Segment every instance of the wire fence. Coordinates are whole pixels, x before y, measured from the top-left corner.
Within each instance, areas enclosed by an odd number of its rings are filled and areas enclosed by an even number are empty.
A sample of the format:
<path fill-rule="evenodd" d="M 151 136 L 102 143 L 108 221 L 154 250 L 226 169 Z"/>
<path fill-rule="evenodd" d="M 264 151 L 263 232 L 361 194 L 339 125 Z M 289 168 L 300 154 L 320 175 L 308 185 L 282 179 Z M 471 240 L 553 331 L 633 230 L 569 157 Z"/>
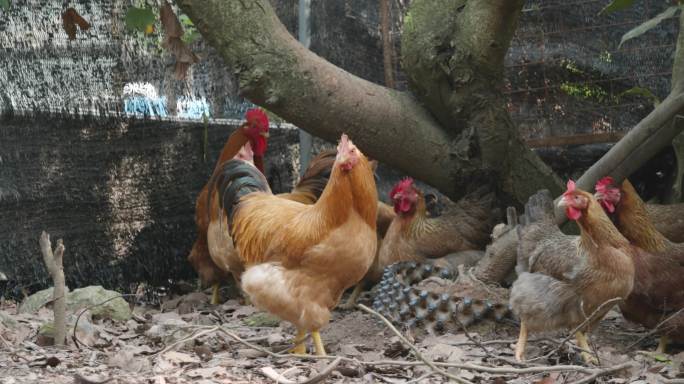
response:
<path fill-rule="evenodd" d="M 609 14 L 600 14 L 601 9 L 608 4 L 608 0 L 594 0 L 571 2 L 543 0 L 527 2 L 523 9 L 518 29 L 511 45 L 506 62 L 506 79 L 504 91 L 508 98 L 508 108 L 513 118 L 517 122 L 524 137 L 532 138 L 627 131 L 652 110 L 654 100 L 646 96 L 624 93 L 636 86 L 660 99 L 665 97 L 669 91 L 677 28 L 675 19 L 666 20 L 658 27 L 618 47 L 623 34 L 663 11 L 669 4 L 662 1 L 647 0 L 638 2 L 630 9 Z"/>
<path fill-rule="evenodd" d="M 153 38 L 127 32 L 123 21 L 126 11 L 134 2 L 130 0 L 107 2 L 73 1 L 72 5 L 91 22 L 92 28 L 70 42 L 61 27 L 62 4 L 37 0 L 14 1 L 10 11 L 0 11 L 0 98 L 0 111 L 58 112 L 92 115 L 156 112 L 166 115 L 201 119 L 203 114 L 216 118 L 238 118 L 250 104 L 239 97 L 236 82 L 215 52 L 200 40 L 191 46 L 203 59 L 193 67 L 186 82 L 172 80 L 172 63 Z M 527 139 L 580 134 L 626 132 L 652 109 L 653 99 L 624 93 L 638 86 L 661 98 L 668 94 L 677 28 L 675 19 L 665 20 L 660 26 L 618 48 L 622 34 L 666 9 L 669 4 L 661 0 L 642 0 L 629 9 L 609 14 L 599 14 L 609 0 L 562 1 L 558 0 L 529 0 L 524 6 L 516 33 L 506 59 L 504 92 L 508 98 L 508 109 Z M 312 49 L 330 61 L 371 81 L 383 83 L 383 69 L 378 1 L 345 0 L 340 2 L 313 2 Z M 391 36 L 395 47 L 394 71 L 398 89 L 407 89 L 406 78 L 400 68 L 400 43 L 403 14 L 409 8 L 410 0 L 391 0 L 392 28 Z M 272 0 L 283 21 L 296 36 L 296 0 Z M 126 94 L 123 89 L 130 84 L 149 84 L 156 92 Z M 147 4 L 158 5 L 159 0 L 149 0 Z"/>

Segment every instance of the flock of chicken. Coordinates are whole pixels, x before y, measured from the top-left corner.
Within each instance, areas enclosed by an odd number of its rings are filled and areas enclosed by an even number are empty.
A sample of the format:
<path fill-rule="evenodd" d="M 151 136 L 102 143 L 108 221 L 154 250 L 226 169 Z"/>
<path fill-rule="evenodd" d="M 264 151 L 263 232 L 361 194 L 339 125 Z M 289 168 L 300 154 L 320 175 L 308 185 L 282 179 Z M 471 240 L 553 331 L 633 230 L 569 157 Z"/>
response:
<path fill-rule="evenodd" d="M 366 285 L 378 282 L 385 267 L 399 261 L 420 261 L 459 251 L 485 248 L 496 216 L 492 214 L 494 201 L 493 194 L 477 190 L 457 203 L 449 202 L 437 218 L 427 212 L 425 197 L 409 178 L 399 182 L 389 194 L 393 207 L 379 201 L 374 175 L 376 163 L 368 158 L 343 134 L 335 151 L 325 151 L 316 156 L 292 192 L 273 195 L 262 172 L 269 128 L 268 117 L 259 109 L 248 110 L 245 122 L 227 139 L 213 173 L 196 200 L 197 239 L 188 258 L 204 283 L 213 285 L 212 303 L 218 303 L 218 284 L 232 276 L 252 303 L 294 324 L 298 330 L 292 353 L 306 354 L 306 335 L 310 332 L 316 354 L 326 354 L 319 332 L 328 322 L 346 289 L 356 286 L 346 306 L 351 307 Z M 681 285 L 684 274 L 684 243 L 684 234 L 681 228 L 661 234 L 649 217 L 649 210 L 627 179 L 618 187 L 608 176 L 597 183 L 595 195 L 579 189 L 570 180 L 558 204 L 580 228 L 580 236 L 564 235 L 554 222 L 552 198 L 546 190 L 531 196 L 518 228 L 518 277 L 510 289 L 510 307 L 520 320 L 520 334 L 515 353 L 516 359 L 523 360 L 528 332 L 562 329 L 574 329 L 584 360 L 593 362 L 585 334 L 610 310 L 612 301 L 618 301 L 625 318 L 657 330 L 662 336 L 658 350 L 664 351 L 668 338 L 684 341 L 684 290 Z"/>

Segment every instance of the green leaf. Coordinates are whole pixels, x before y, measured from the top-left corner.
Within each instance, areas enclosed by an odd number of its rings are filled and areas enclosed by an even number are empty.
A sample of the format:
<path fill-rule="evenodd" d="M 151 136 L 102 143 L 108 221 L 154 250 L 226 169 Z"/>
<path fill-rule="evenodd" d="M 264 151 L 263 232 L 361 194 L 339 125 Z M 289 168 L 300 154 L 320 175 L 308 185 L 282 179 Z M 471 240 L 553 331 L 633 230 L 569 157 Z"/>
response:
<path fill-rule="evenodd" d="M 2 9 L 6 11 L 9 10 L 10 6 L 10 0 L 0 0 L 0 9 Z"/>
<path fill-rule="evenodd" d="M 179 21 L 185 26 L 194 26 L 194 24 L 187 15 L 182 14 L 181 16 L 180 14 Z"/>
<path fill-rule="evenodd" d="M 654 360 L 659 362 L 666 363 L 670 363 L 671 361 L 668 356 L 663 354 L 659 354 L 655 353 L 653 356 Z"/>
<path fill-rule="evenodd" d="M 197 40 L 200 36 L 200 34 L 195 30 L 186 30 L 183 35 L 181 40 L 187 44 L 190 44 Z"/>
<path fill-rule="evenodd" d="M 656 95 L 652 93 L 649 89 L 640 87 L 633 87 L 628 90 L 621 93 L 620 96 L 627 95 L 632 95 L 641 96 L 651 100 L 656 107 L 661 101 Z"/>
<path fill-rule="evenodd" d="M 625 9 L 632 6 L 634 2 L 634 0 L 613 0 L 598 13 L 600 14 L 609 13 Z"/>
<path fill-rule="evenodd" d="M 151 8 L 142 8 L 132 7 L 128 9 L 125 18 L 125 22 L 128 29 L 144 32 L 149 25 L 153 25 L 156 19 L 155 15 Z"/>
<path fill-rule="evenodd" d="M 671 6 L 664 11 L 653 18 L 647 21 L 627 32 L 622 38 L 618 46 L 618 50 L 623 43 L 631 39 L 639 36 L 650 30 L 658 25 L 659 23 L 668 18 L 674 17 L 674 16 L 679 9 L 679 6 Z"/>

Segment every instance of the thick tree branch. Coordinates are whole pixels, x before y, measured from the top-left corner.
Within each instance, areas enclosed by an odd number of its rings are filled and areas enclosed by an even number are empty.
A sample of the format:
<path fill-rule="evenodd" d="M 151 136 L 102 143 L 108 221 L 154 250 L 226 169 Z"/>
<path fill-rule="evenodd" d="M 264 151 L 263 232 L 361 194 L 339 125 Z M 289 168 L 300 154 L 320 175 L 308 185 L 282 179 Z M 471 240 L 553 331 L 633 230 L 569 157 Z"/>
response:
<path fill-rule="evenodd" d="M 448 112 L 447 123 L 441 126 L 431 117 L 437 109 L 431 107 L 431 99 L 422 94 L 421 99 L 431 110 L 431 115 L 409 95 L 368 82 L 339 69 L 303 47 L 285 30 L 267 1 L 179 0 L 179 6 L 188 14 L 204 37 L 221 55 L 238 76 L 241 93 L 251 101 L 272 111 L 303 129 L 332 142 L 343 132 L 349 133 L 354 140 L 367 154 L 432 185 L 453 198 L 461 196 L 464 186 L 484 177 L 497 181 L 502 190 L 518 201 L 524 201 L 528 194 L 544 187 L 556 191 L 560 191 L 560 184 L 548 167 L 523 145 L 505 109 L 502 96 L 495 86 L 500 83 L 502 68 L 480 77 L 481 61 L 503 57 L 515 26 L 521 2 L 516 0 L 514 5 L 501 5 L 492 0 L 486 2 L 485 15 L 496 19 L 487 24 L 491 29 L 479 43 L 484 45 L 476 52 L 470 52 L 464 43 L 463 50 L 453 53 L 453 69 L 449 76 L 458 74 L 464 85 L 473 79 L 475 86 L 461 86 L 452 101 L 461 104 Z M 425 18 L 421 21 L 413 19 L 420 28 L 426 23 L 448 27 L 450 23 Z M 462 32 L 474 44 L 471 33 L 480 33 L 476 30 Z M 441 15 L 461 11 L 452 7 Z M 522 179 L 514 180 L 514 175 L 524 175 Z M 455 0 L 438 0 L 450 4 Z M 472 110 L 478 112 L 472 119 Z"/>
<path fill-rule="evenodd" d="M 451 140 L 429 114 L 409 95 L 380 86 L 354 76 L 329 63 L 305 48 L 294 39 L 280 22 L 267 1 L 179 0 L 179 6 L 188 14 L 204 37 L 220 54 L 237 75 L 242 94 L 253 102 L 274 112 L 301 128 L 325 139 L 335 142 L 343 132 L 349 133 L 354 141 L 369 155 L 423 180 L 452 196 L 456 191 L 456 183 L 451 171 Z"/>

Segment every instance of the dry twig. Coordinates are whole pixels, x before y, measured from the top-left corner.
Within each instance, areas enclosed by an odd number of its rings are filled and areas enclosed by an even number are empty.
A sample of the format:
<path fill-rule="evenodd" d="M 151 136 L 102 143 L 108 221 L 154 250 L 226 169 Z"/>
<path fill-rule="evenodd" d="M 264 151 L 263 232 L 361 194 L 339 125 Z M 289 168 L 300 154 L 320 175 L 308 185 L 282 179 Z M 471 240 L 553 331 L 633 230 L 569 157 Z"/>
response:
<path fill-rule="evenodd" d="M 53 252 L 49 234 L 44 231 L 42 231 L 39 241 L 41 251 L 45 265 L 53 281 L 54 288 L 53 292 L 54 332 L 54 345 L 59 346 L 63 346 L 66 341 L 66 295 L 65 279 L 63 267 L 63 257 L 65 249 L 62 239 L 57 240 L 57 244 Z"/>
<path fill-rule="evenodd" d="M 84 343 L 79 340 L 76 335 L 76 331 L 78 327 L 78 323 L 82 315 L 86 312 L 98 306 L 106 304 L 108 302 L 118 298 L 122 298 L 132 296 L 137 296 L 134 294 L 121 294 L 110 298 L 98 303 L 94 304 L 83 309 L 78 315 L 75 321 L 73 329 L 72 339 L 76 347 L 80 350 L 80 344 L 92 349 L 91 347 Z"/>
<path fill-rule="evenodd" d="M 624 348 L 623 353 L 629 350 L 641 342 L 645 339 L 657 333 L 661 327 L 675 317 L 681 314 L 684 310 L 684 308 L 682 308 L 677 311 L 660 322 L 650 331 L 645 334 L 636 341 Z"/>
<path fill-rule="evenodd" d="M 595 315 L 601 311 L 606 307 L 611 304 L 613 304 L 623 299 L 621 298 L 617 297 L 608 300 L 604 302 L 595 309 L 590 315 L 586 317 L 584 321 L 577 326 L 571 331 L 570 331 L 566 337 L 562 339 L 558 346 L 546 354 L 542 356 L 528 360 L 529 361 L 543 360 L 548 358 L 557 352 L 581 329 L 585 327 L 588 323 L 594 319 Z M 598 358 L 597 352 L 593 351 L 584 351 L 593 354 Z M 582 349 L 578 347 L 579 350 L 584 350 Z"/>
<path fill-rule="evenodd" d="M 448 368 L 456 368 L 464 370 L 494 374 L 514 374 L 519 375 L 558 372 L 577 372 L 589 375 L 592 379 L 631 367 L 634 363 L 630 362 L 603 368 L 591 368 L 583 366 L 575 365 L 536 366 L 520 368 L 508 367 L 493 367 L 464 363 L 431 362 L 435 367 Z M 426 360 L 419 361 L 384 360 L 370 361 L 365 361 L 342 356 L 329 355 L 325 356 L 307 355 L 299 355 L 287 353 L 275 353 L 267 349 L 249 342 L 222 326 L 217 327 L 197 326 L 195 328 L 203 328 L 207 330 L 220 332 L 240 343 L 274 358 L 301 358 L 309 360 L 336 360 L 348 362 L 352 364 L 367 366 L 387 366 L 412 367 L 424 365 L 430 366 Z M 429 373 L 438 375 L 443 370 L 439 369 Z M 580 381 L 572 384 L 586 383 L 588 381 Z M 334 367 L 330 368 L 333 364 L 328 365 L 332 373 Z M 504 342 L 499 340 L 493 340 L 497 343 Z M 187 342 L 187 338 L 178 342 Z M 399 334 L 400 338 L 404 340 L 403 335 Z M 209 332 L 202 332 L 203 336 Z M 194 335 L 195 338 L 202 335 Z"/>
<path fill-rule="evenodd" d="M 424 357 L 413 344 L 408 341 L 392 324 L 392 323 L 379 313 L 369 308 L 362 304 L 357 304 L 357 307 L 364 311 L 381 319 L 400 339 L 404 344 L 412 350 L 415 356 L 436 372 L 448 378 L 456 381 L 460 383 L 470 383 L 469 381 L 443 370 L 436 366 L 434 362 Z"/>

